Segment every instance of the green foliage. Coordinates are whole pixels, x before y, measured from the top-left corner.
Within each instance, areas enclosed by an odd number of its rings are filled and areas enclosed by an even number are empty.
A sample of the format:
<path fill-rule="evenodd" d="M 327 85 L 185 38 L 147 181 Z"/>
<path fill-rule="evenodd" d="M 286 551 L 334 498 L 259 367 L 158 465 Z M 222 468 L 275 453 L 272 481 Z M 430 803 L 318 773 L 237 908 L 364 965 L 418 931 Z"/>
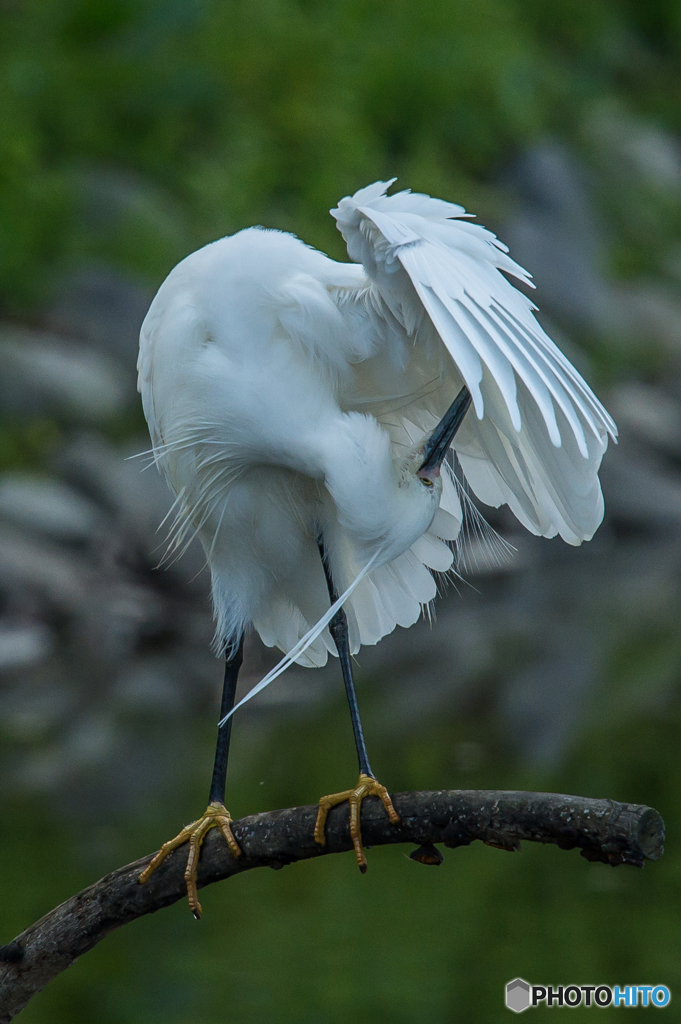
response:
<path fill-rule="evenodd" d="M 471 202 L 483 215 L 493 212 L 494 202 L 479 183 L 514 150 L 542 133 L 574 133 L 584 105 L 616 94 L 675 128 L 679 122 L 679 78 L 671 72 L 680 45 L 678 6 L 670 2 L 645 7 L 624 1 L 564 0 L 548 5 L 538 0 L 438 0 L 419 6 L 408 0 L 336 0 L 332 3 L 261 0 L 251 3 L 190 0 L 29 0 L 4 5 L 0 18 L 0 298 L 13 307 L 35 302 L 50 270 L 82 257 L 104 257 L 155 282 L 189 248 L 257 220 L 293 230 L 340 255 L 341 241 L 320 213 L 340 196 L 380 175 Z M 122 172 L 117 209 L 98 201 L 98 181 Z"/>
<path fill-rule="evenodd" d="M 0 416 L 0 471 L 17 468 L 33 468 L 41 465 L 59 444 L 63 436 L 59 426 L 52 420 L 42 418 L 27 420 L 6 419 Z"/>

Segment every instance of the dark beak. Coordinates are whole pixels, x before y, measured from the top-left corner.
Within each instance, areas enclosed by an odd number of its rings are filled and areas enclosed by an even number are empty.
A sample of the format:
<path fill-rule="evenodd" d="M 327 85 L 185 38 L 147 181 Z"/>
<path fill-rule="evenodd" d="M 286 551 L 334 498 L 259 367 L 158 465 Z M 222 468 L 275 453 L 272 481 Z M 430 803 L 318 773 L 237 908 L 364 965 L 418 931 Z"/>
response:
<path fill-rule="evenodd" d="M 464 386 L 426 442 L 424 449 L 424 460 L 418 471 L 418 475 L 438 473 L 439 469 L 471 403 L 471 396 L 468 388 Z"/>

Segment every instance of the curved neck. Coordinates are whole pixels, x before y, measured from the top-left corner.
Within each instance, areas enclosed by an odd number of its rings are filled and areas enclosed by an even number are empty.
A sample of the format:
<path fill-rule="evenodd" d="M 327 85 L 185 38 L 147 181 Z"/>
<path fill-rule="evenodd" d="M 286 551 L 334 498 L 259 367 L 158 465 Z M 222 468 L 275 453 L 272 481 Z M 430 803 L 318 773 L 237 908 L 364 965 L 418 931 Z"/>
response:
<path fill-rule="evenodd" d="M 372 417 L 354 413 L 343 414 L 341 423 L 321 442 L 324 452 L 325 484 L 334 503 L 339 525 L 359 547 L 361 559 L 365 561 L 381 546 L 382 550 L 377 565 L 390 561 L 406 550 L 428 529 L 439 503 L 439 485 L 429 491 L 416 476 L 417 465 L 394 457 L 389 436 Z"/>

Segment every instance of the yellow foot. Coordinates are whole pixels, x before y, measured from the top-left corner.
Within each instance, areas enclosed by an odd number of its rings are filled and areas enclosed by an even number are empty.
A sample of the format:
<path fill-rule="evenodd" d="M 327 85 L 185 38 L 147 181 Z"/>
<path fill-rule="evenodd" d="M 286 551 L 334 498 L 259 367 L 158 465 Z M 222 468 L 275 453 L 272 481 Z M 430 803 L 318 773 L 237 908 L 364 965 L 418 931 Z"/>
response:
<path fill-rule="evenodd" d="M 383 803 L 392 824 L 400 824 L 400 818 L 395 810 L 387 789 L 370 776 L 361 773 L 357 786 L 353 789 L 332 795 L 322 797 L 319 802 L 319 809 L 315 827 L 314 840 L 321 845 L 326 844 L 325 831 L 326 819 L 331 808 L 345 801 L 350 803 L 350 831 L 359 869 L 364 874 L 367 869 L 367 862 L 362 843 L 360 823 L 361 803 L 368 796 L 377 796 Z"/>
<path fill-rule="evenodd" d="M 184 828 L 175 838 L 165 843 L 138 878 L 138 883 L 145 883 L 170 852 L 189 841 L 189 853 L 184 877 L 186 882 L 189 906 L 195 918 L 200 919 L 202 912 L 197 893 L 197 877 L 200 849 L 207 833 L 212 827 L 218 827 L 234 857 L 240 857 L 241 851 L 233 834 L 231 826 L 231 816 L 222 803 L 212 802 L 200 818 Z"/>

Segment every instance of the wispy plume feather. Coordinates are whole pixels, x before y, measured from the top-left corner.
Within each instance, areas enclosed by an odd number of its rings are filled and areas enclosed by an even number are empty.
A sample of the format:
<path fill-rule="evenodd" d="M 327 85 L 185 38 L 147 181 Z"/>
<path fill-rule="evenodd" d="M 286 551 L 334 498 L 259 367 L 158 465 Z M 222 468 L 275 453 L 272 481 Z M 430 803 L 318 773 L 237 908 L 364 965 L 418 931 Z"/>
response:
<path fill-rule="evenodd" d="M 294 662 L 303 655 L 348 599 L 361 581 L 365 578 L 380 555 L 382 549 L 378 549 L 343 594 L 337 599 L 317 622 L 261 681 L 252 688 L 218 724 L 221 728 L 235 712 L 259 693 L 291 666 Z"/>

